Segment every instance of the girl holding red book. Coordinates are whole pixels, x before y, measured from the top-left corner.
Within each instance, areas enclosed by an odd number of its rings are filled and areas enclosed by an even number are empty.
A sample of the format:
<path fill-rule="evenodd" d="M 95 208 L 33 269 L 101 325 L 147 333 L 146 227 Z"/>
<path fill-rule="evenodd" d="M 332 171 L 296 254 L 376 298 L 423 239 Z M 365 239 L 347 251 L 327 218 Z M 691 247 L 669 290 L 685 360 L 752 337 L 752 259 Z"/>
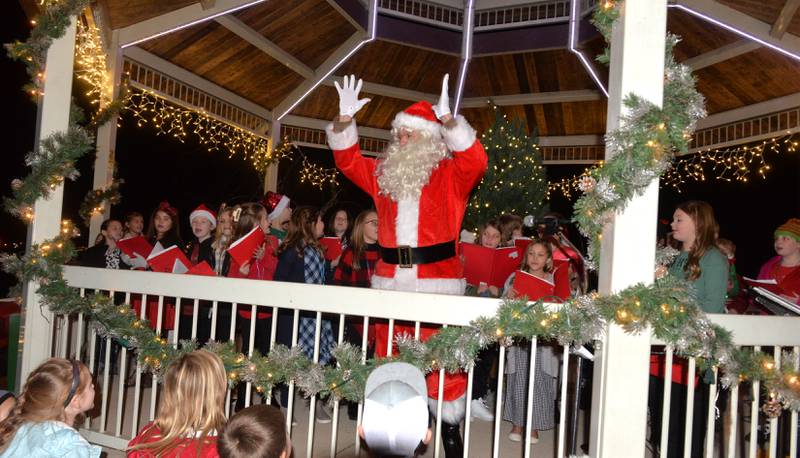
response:
<path fill-rule="evenodd" d="M 158 242 L 164 250 L 175 245 L 183 250 L 184 244 L 180 237 L 179 227 L 178 210 L 170 205 L 168 201 L 162 201 L 152 213 L 145 237 L 153 248 Z M 162 330 L 170 330 L 174 329 L 175 309 L 174 298 L 164 298 L 162 316 Z M 161 332 L 156 327 L 158 323 L 158 296 L 148 296 L 146 315 L 152 329 Z M 132 297 L 132 302 L 138 316 L 140 316 L 141 296 L 136 295 Z M 135 259 L 141 258 L 137 255 Z"/>
<path fill-rule="evenodd" d="M 264 243 L 255 250 L 250 261 L 240 265 L 232 256 L 227 276 L 231 278 L 245 278 L 261 280 L 273 280 L 277 263 L 276 253 L 278 246 L 278 240 L 270 234 L 270 221 L 265 207 L 259 203 L 246 203 L 236 206 L 231 213 L 234 227 L 232 240 L 236 241 L 250 233 L 257 226 L 265 235 Z M 254 342 L 254 349 L 265 355 L 269 349 L 271 322 L 271 314 L 266 307 L 261 307 L 256 316 L 255 330 L 253 338 Z M 242 339 L 242 350 L 246 355 L 249 351 L 250 333 L 252 316 L 250 305 L 240 305 L 237 318 L 239 333 Z M 237 411 L 244 408 L 246 389 L 246 384 L 239 383 L 236 407 Z"/>
<path fill-rule="evenodd" d="M 531 443 L 538 443 L 539 431 L 552 429 L 555 425 L 555 406 L 559 361 L 553 346 L 538 342 L 536 351 L 535 380 L 533 392 L 533 411 L 531 429 Z M 513 426 L 508 438 L 512 441 L 517 442 L 522 441 L 527 410 L 527 395 L 529 378 L 530 348 L 528 344 L 514 344 L 507 353 L 506 378 L 506 388 L 503 419 L 512 422 Z M 550 302 L 566 299 L 569 295 L 568 277 L 563 275 L 554 275 L 554 266 L 552 250 L 549 244 L 543 241 L 533 241 L 527 247 L 519 269 L 555 286 L 540 297 L 527 297 L 532 301 L 541 299 Z M 507 280 L 504 289 L 504 296 L 510 298 L 518 298 L 520 293 L 512 287 L 516 273 L 512 273 Z"/>

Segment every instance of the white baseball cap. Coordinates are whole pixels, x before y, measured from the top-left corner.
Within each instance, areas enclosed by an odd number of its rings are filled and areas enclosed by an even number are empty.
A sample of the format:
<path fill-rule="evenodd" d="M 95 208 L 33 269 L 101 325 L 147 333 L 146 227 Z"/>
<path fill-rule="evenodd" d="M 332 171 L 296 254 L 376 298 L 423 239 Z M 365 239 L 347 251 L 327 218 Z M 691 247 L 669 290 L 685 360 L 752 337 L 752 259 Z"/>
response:
<path fill-rule="evenodd" d="M 429 420 L 427 397 L 427 389 L 424 376 L 420 370 L 411 364 L 400 362 L 383 364 L 371 372 L 367 379 L 365 389 L 365 398 L 362 425 L 365 441 L 371 451 L 380 454 L 413 457 L 418 446 L 425 438 L 428 430 Z"/>

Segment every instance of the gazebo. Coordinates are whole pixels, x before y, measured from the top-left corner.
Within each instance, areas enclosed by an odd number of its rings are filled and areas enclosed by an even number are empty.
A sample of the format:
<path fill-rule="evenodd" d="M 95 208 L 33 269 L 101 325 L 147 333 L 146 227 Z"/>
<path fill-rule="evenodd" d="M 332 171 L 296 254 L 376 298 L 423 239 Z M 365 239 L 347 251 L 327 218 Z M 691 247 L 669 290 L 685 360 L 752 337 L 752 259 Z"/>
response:
<path fill-rule="evenodd" d="M 490 127 L 495 104 L 538 130 L 545 164 L 592 164 L 604 159 L 604 133 L 620 126 L 624 96 L 634 92 L 657 105 L 661 104 L 666 31 L 682 36 L 674 56 L 693 69 L 710 114 L 697 125 L 690 153 L 787 135 L 800 130 L 800 21 L 798 0 L 626 0 L 613 33 L 610 69 L 593 62 L 605 43 L 588 19 L 595 8 L 610 8 L 614 2 L 602 0 L 306 0 L 283 2 L 272 0 L 97 0 L 47 52 L 47 77 L 40 100 L 38 139 L 67 128 L 77 21 L 86 30 L 97 30 L 108 60 L 108 94 L 116 94 L 123 81 L 136 93 L 206 116 L 264 144 L 266 155 L 284 138 L 298 145 L 325 148 L 324 125 L 336 115 L 334 80 L 353 73 L 364 80 L 364 93 L 373 99 L 358 117 L 362 150 L 376 154 L 385 148 L 393 115 L 416 100 L 436 101 L 442 74 L 450 73 L 454 107 L 480 131 Z M 352 316 L 416 322 L 461 326 L 493 310 L 480 299 L 137 272 L 119 272 L 67 266 L 65 276 L 74 288 L 159 297 L 159 318 L 165 297 L 195 301 L 212 301 L 215 315 L 219 304 L 250 304 L 254 307 L 283 307 Z M 592 400 L 589 456 L 632 457 L 646 454 L 648 379 L 650 347 L 661 343 L 646 330 L 634 336 L 611 324 L 598 340 Z M 605 227 L 599 293 L 613 293 L 638 282 L 652 283 L 658 180 Z M 119 450 L 156 411 L 158 382 L 143 386 L 140 369 L 131 388 L 109 372 L 110 353 L 106 345 L 99 417 L 87 422 L 82 431 L 90 441 Z M 35 285 L 29 284 L 24 295 L 26 311 L 22 377 L 50 355 L 79 354 L 85 346 L 94 371 L 96 334 L 81 316 L 55 316 L 39 310 Z M 711 320 L 733 331 L 737 347 L 772 346 L 779 364 L 782 347 L 791 347 L 798 359 L 797 318 L 717 316 Z M 292 437 L 298 454 L 324 449 L 332 456 L 350 456 L 361 448 L 354 435 L 341 433 L 336 410 L 333 429 L 315 432 L 313 420 L 301 425 Z M 59 232 L 63 186 L 56 186 L 50 198 L 37 200 L 28 243 L 38 243 Z M 501 422 L 498 417 L 489 431 L 465 424 L 466 457 L 518 453 L 502 445 Z M 98 128 L 94 184 L 100 190 L 111 183 L 116 135 L 116 118 Z M 744 441 L 737 432 L 740 392 L 732 388 L 731 424 L 720 436 L 727 456 L 736 457 Z M 569 369 L 568 347 L 564 347 L 561 423 L 552 439 L 557 457 L 566 455 L 566 375 Z M 748 409 L 750 438 L 755 437 L 760 400 L 758 383 L 753 383 Z M 706 456 L 716 456 L 715 420 L 709 419 Z M 792 412 L 789 433 L 793 458 L 797 449 L 797 412 Z M 110 208 L 93 215 L 91 240 Z M 770 452 L 776 454 L 778 422 L 772 419 Z M 278 170 L 267 168 L 266 188 L 275 189 Z M 19 0 L 33 19 L 36 15 L 36 1 Z M 748 456 L 755 456 L 756 440 L 748 440 Z M 438 438 L 428 454 L 440 456 Z M 122 350 L 120 374 L 125 372 L 126 352 Z M 532 444 L 524 443 L 521 452 L 529 456 Z M 686 428 L 691 430 L 691 401 Z"/>

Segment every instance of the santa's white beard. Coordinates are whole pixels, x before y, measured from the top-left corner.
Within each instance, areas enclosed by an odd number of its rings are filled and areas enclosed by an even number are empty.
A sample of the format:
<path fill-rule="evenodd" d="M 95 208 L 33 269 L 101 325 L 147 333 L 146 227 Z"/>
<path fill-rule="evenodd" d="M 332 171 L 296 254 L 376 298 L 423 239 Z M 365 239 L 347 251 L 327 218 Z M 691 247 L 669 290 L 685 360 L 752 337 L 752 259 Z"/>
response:
<path fill-rule="evenodd" d="M 436 137 L 425 131 L 417 131 L 417 138 L 408 140 L 405 145 L 401 145 L 396 138 L 390 142 L 377 169 L 377 179 L 381 194 L 389 195 L 393 200 L 398 201 L 405 199 L 418 199 L 424 186 L 429 182 L 430 176 L 442 160 L 450 156 L 446 145 L 440 137 Z"/>

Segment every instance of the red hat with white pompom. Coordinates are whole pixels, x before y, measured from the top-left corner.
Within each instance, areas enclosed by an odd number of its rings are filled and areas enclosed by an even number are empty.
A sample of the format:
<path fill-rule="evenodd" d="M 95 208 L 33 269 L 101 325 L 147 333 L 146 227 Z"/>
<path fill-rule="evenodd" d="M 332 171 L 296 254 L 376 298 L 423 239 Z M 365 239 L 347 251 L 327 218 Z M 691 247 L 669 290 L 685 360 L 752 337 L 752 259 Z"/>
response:
<path fill-rule="evenodd" d="M 216 215 L 211 209 L 207 208 L 204 204 L 200 204 L 199 206 L 190 213 L 190 222 L 198 217 L 207 219 L 211 224 L 211 230 L 215 229 L 217 222 Z"/>
<path fill-rule="evenodd" d="M 268 220 L 274 220 L 290 205 L 290 200 L 287 196 L 275 192 L 269 191 L 265 196 L 262 202 L 268 213 Z"/>
<path fill-rule="evenodd" d="M 435 136 L 441 136 L 441 130 L 442 124 L 437 118 L 430 103 L 426 101 L 420 101 L 415 103 L 396 115 L 392 123 L 392 128 L 404 128 L 410 130 L 419 130 L 426 131 Z"/>

